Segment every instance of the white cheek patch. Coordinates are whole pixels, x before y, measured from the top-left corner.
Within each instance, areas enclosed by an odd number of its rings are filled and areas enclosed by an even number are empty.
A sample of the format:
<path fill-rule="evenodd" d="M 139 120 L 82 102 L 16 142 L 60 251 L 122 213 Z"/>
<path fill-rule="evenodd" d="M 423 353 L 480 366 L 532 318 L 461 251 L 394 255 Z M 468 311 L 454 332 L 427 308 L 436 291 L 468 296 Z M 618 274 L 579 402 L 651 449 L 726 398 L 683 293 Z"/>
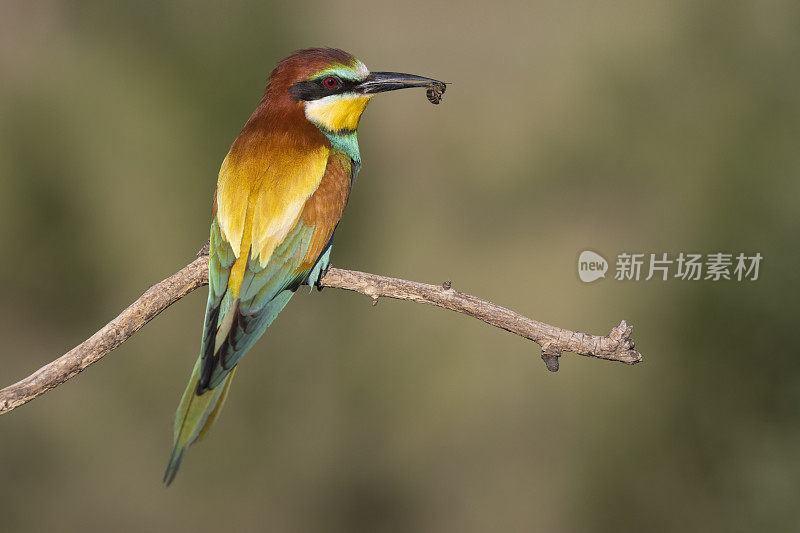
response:
<path fill-rule="evenodd" d="M 330 110 L 331 106 L 335 104 L 335 100 L 339 95 L 329 96 L 319 99 L 305 102 L 304 112 L 308 120 L 326 129 L 330 129 L 330 121 L 331 123 Z"/>

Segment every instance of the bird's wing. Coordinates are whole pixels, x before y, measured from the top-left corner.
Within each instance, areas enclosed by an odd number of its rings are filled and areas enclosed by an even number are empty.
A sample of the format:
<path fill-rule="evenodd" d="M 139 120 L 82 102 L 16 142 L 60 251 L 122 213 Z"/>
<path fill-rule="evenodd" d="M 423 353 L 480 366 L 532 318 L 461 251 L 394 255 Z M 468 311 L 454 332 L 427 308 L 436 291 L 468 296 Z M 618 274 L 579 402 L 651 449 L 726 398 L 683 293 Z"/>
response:
<path fill-rule="evenodd" d="M 222 208 L 217 211 L 216 225 L 212 225 L 212 247 L 221 249 L 226 262 L 220 262 L 220 271 L 210 267 L 211 284 L 202 351 L 203 360 L 197 389 L 200 393 L 218 386 L 245 353 L 266 330 L 300 284 L 304 282 L 327 248 L 348 198 L 352 171 L 349 159 L 334 152 L 325 162 L 323 170 L 311 187 L 279 180 L 255 193 L 256 200 L 247 206 L 253 220 L 245 220 L 243 236 L 238 256 L 221 231 Z M 227 243 L 215 247 L 213 241 Z M 236 258 L 230 263 L 230 252 Z"/>

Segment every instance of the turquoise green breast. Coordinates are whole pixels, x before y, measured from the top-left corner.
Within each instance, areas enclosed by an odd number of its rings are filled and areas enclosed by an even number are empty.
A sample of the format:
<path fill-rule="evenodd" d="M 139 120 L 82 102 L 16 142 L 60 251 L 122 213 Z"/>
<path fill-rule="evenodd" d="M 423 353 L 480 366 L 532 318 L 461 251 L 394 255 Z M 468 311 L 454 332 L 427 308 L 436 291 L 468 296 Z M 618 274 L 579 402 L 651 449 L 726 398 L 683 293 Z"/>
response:
<path fill-rule="evenodd" d="M 356 131 L 338 133 L 321 130 L 330 141 L 333 148 L 340 150 L 346 154 L 358 165 L 360 165 L 361 160 Z"/>

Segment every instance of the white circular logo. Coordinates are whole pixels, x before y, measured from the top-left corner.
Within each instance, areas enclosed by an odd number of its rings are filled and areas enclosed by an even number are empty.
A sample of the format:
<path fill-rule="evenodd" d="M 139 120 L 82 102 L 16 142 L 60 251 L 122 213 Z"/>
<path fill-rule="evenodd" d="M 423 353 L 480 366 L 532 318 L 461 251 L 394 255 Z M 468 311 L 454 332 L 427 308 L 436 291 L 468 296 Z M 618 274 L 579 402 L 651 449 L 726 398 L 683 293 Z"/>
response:
<path fill-rule="evenodd" d="M 589 283 L 604 277 L 608 269 L 608 262 L 600 255 L 592 251 L 588 250 L 581 252 L 578 261 L 578 274 L 581 281 Z"/>

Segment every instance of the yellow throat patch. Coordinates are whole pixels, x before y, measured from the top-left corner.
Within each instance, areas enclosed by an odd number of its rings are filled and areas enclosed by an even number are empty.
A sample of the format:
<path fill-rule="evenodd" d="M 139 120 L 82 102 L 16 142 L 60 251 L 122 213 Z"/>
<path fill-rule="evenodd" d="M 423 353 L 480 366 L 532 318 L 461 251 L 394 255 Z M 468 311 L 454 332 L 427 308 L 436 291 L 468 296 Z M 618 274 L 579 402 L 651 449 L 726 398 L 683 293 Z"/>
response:
<path fill-rule="evenodd" d="M 339 94 L 326 97 L 316 100 L 306 102 L 305 109 L 306 116 L 309 120 L 328 131 L 335 132 L 344 131 L 356 131 L 360 118 L 372 95 L 346 94 Z"/>

